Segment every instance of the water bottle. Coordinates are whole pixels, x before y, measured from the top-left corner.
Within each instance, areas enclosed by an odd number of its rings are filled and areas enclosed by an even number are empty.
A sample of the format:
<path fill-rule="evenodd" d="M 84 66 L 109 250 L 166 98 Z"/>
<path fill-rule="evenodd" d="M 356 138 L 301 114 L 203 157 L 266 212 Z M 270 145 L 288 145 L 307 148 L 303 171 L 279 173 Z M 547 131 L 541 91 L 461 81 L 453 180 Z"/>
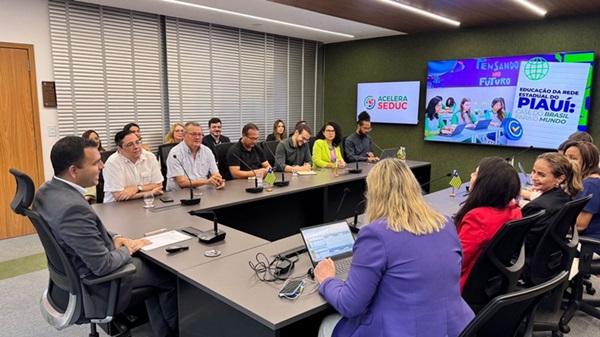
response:
<path fill-rule="evenodd" d="M 397 158 L 401 160 L 401 161 L 405 161 L 406 159 L 406 152 L 405 147 L 401 146 L 397 152 Z"/>

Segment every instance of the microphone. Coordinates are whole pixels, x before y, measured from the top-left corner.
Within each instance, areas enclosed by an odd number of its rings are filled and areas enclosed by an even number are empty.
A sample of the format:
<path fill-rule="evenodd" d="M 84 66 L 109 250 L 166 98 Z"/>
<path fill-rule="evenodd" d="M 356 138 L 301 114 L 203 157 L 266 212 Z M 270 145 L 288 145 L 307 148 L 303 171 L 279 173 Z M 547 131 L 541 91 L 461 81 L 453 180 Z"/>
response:
<path fill-rule="evenodd" d="M 366 199 L 363 199 L 355 206 L 354 211 L 353 221 L 349 223 L 348 224 L 349 227 L 352 233 L 358 233 L 360 229 L 358 226 L 359 225 L 358 216 L 363 213 L 364 213 L 364 204 L 366 203 Z M 359 207 L 363 206 L 362 209 Z"/>
<path fill-rule="evenodd" d="M 334 220 L 338 220 L 339 214 L 341 210 L 342 206 L 347 195 L 350 191 L 350 188 L 346 187 L 343 189 L 343 193 L 335 213 Z"/>
<path fill-rule="evenodd" d="M 227 232 L 218 229 L 218 223 L 217 216 L 215 212 L 211 210 L 205 211 L 201 211 L 197 210 L 195 211 L 190 211 L 189 213 L 190 215 L 202 217 L 202 215 L 208 215 L 208 214 L 212 215 L 213 225 L 213 230 L 209 230 L 201 233 L 198 236 L 199 242 L 203 243 L 208 244 L 224 240 Z"/>
<path fill-rule="evenodd" d="M 246 192 L 251 193 L 259 193 L 263 191 L 263 186 L 259 187 L 258 185 L 258 181 L 257 176 L 253 169 L 244 161 L 238 156 L 234 153 L 232 151 L 232 155 L 248 168 L 253 174 L 255 179 L 255 187 L 250 187 L 245 189 Z"/>
<path fill-rule="evenodd" d="M 286 181 L 285 178 L 285 173 L 283 170 L 281 173 L 281 181 L 277 181 L 273 183 L 274 186 L 279 187 L 284 187 L 289 185 L 289 181 Z M 268 148 L 267 149 L 272 156 L 273 156 L 275 163 L 276 166 L 280 164 L 279 163 L 277 160 L 277 158 L 273 152 L 265 142 L 264 146 L 265 144 L 264 148 Z"/>
<path fill-rule="evenodd" d="M 362 169 L 359 168 L 359 163 L 357 160 L 355 163 L 355 168 L 353 169 L 348 169 L 347 172 L 351 174 L 358 174 L 362 172 Z"/>
<path fill-rule="evenodd" d="M 383 152 L 383 149 L 375 143 L 375 142 L 371 140 L 371 143 L 381 152 Z"/>
<path fill-rule="evenodd" d="M 519 156 L 525 153 L 534 148 L 533 144 L 532 146 L 531 144 L 530 146 L 526 148 L 515 153 L 510 157 L 505 158 L 506 161 L 509 162 L 514 168 L 514 161 L 515 157 Z"/>
<path fill-rule="evenodd" d="M 432 183 L 440 180 L 447 177 L 451 177 L 452 175 L 452 173 L 447 173 L 443 175 L 430 180 L 424 183 L 420 184 L 420 186 L 423 190 L 426 186 L 428 186 Z"/>
<path fill-rule="evenodd" d="M 179 165 L 180 164 L 185 175 L 188 179 L 190 186 L 189 184 L 190 194 L 190 198 L 188 199 L 180 199 L 181 204 L 186 206 L 199 204 L 201 200 L 200 198 L 194 198 L 193 191 L 192 181 L 190 177 L 185 169 L 183 164 L 181 160 L 174 154 L 173 153 L 173 158 L 178 161 Z"/>

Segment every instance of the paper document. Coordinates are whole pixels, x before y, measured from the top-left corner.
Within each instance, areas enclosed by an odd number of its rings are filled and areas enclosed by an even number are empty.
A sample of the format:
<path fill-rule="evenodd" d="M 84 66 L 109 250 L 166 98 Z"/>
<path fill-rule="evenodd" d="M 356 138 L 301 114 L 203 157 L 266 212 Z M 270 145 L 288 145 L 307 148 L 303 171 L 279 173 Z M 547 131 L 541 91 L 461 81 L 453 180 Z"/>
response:
<path fill-rule="evenodd" d="M 148 245 L 141 248 L 144 251 L 148 251 L 157 248 L 169 245 L 186 240 L 187 240 L 193 237 L 187 235 L 175 230 L 170 231 L 150 236 L 143 238 L 152 242 Z"/>
<path fill-rule="evenodd" d="M 302 176 L 307 175 L 314 175 L 318 174 L 316 172 L 311 170 L 312 171 L 297 171 L 297 174 Z"/>

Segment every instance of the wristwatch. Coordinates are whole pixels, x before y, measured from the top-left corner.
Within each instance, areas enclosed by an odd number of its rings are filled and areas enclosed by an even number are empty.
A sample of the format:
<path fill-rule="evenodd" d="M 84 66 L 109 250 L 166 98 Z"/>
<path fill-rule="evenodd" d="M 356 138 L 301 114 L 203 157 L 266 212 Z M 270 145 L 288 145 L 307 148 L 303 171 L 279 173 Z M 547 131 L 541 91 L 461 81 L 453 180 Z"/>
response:
<path fill-rule="evenodd" d="M 143 185 L 138 185 L 137 188 L 138 192 L 142 192 L 143 190 Z"/>

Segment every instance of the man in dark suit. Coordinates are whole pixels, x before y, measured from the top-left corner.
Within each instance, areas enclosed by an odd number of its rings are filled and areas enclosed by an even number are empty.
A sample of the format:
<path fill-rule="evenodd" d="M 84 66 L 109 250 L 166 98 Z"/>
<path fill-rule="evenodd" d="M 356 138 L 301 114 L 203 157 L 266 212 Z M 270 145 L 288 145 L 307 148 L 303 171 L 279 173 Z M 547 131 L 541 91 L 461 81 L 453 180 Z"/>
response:
<path fill-rule="evenodd" d="M 131 289 L 146 287 L 154 287 L 157 292 L 145 300 L 151 324 L 156 336 L 177 336 L 177 303 L 175 291 L 175 281 L 172 275 L 163 272 L 158 268 L 131 255 L 150 242 L 146 240 L 133 240 L 108 232 L 94 211 L 84 198 L 85 187 L 96 185 L 103 165 L 95 143 L 74 136 L 61 138 L 51 149 L 51 159 L 55 175 L 52 180 L 45 183 L 36 194 L 33 207 L 48 223 L 56 239 L 82 278 L 89 275 L 102 276 L 110 273 L 127 263 L 134 263 L 137 269 L 135 274 L 124 279 L 119 292 L 119 301 L 118 310 L 126 308 L 131 296 Z M 107 305 L 108 285 L 86 287 L 83 304 L 86 317 L 91 318 L 102 317 Z"/>

